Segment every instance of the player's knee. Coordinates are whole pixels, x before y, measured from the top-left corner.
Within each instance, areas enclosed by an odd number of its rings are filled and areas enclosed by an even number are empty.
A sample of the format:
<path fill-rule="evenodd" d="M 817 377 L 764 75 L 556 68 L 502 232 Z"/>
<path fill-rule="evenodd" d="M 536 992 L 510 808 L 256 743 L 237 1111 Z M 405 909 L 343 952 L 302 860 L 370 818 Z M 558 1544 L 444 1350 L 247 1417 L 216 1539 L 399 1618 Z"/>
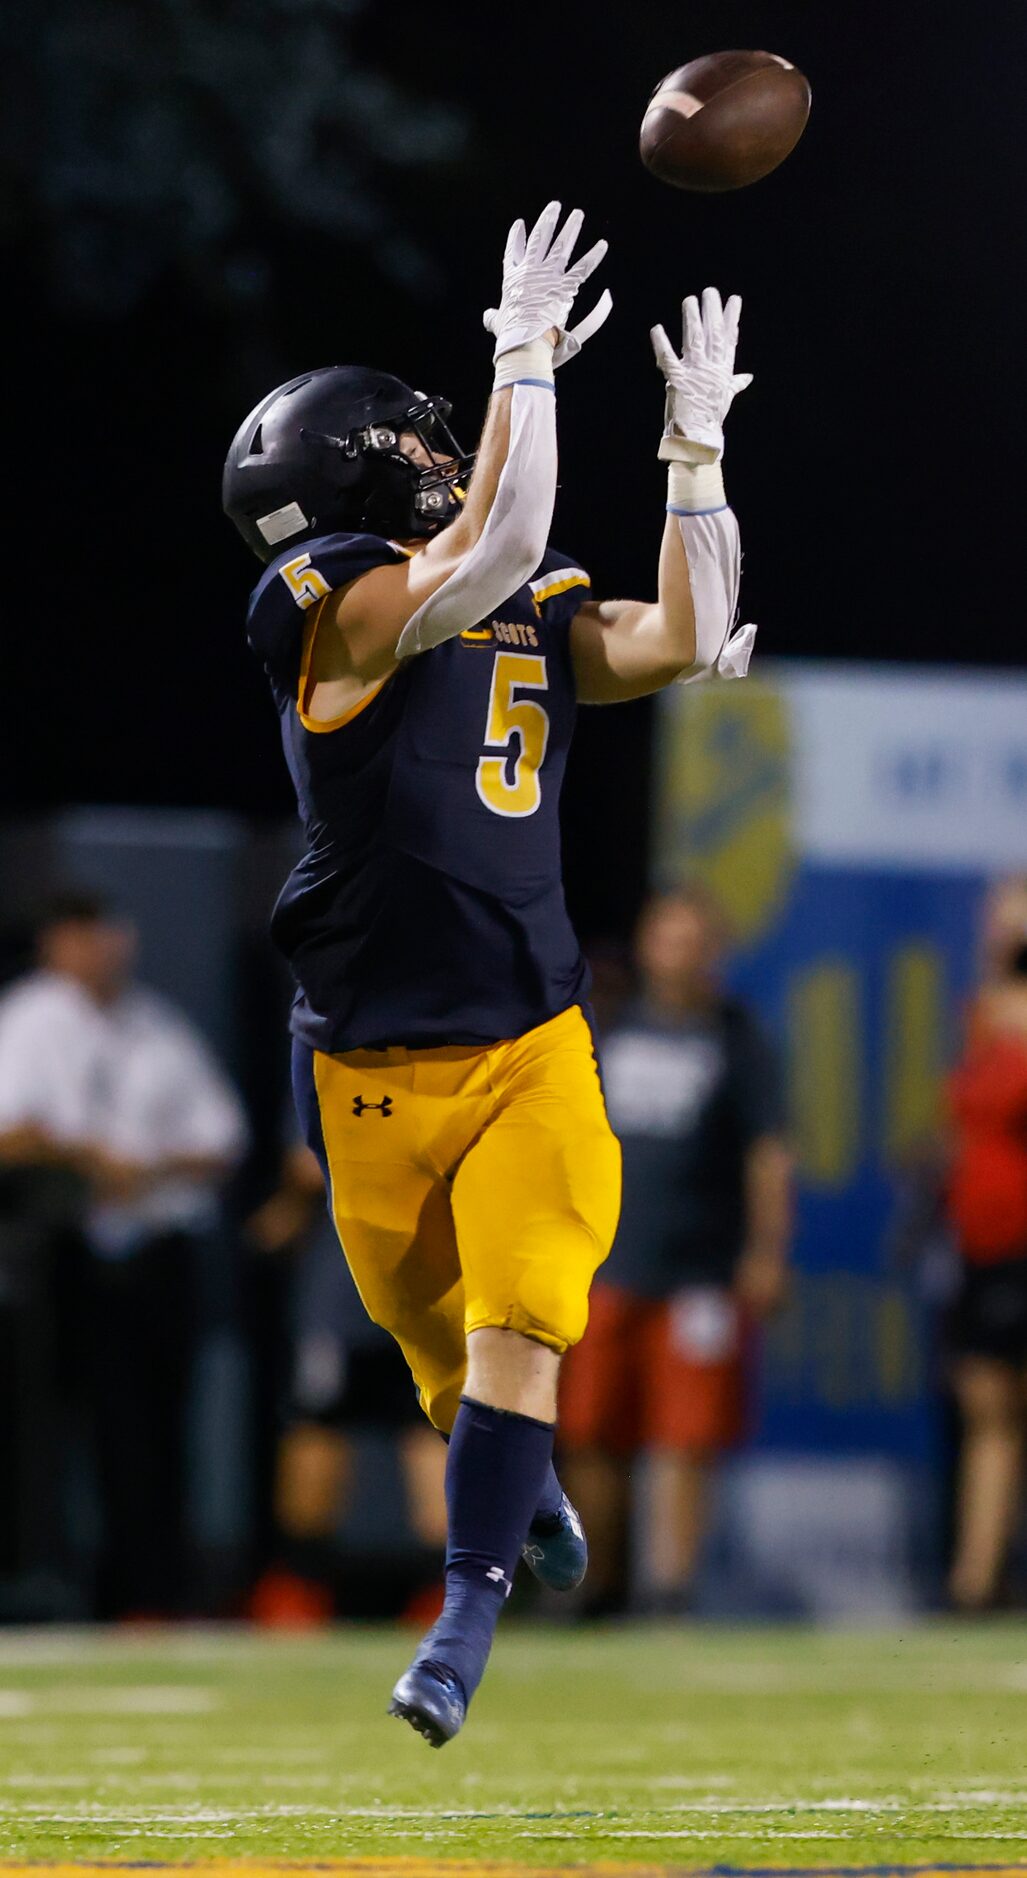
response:
<path fill-rule="evenodd" d="M 446 1436 L 452 1431 L 464 1386 L 466 1371 L 465 1359 L 456 1364 L 433 1361 L 425 1352 L 405 1347 L 404 1354 L 410 1368 L 421 1409 L 435 1429 Z"/>
<path fill-rule="evenodd" d="M 561 1354 L 581 1339 L 587 1322 L 589 1290 L 594 1272 L 604 1255 L 589 1235 L 549 1235 L 533 1257 L 528 1247 L 521 1246 L 519 1258 L 497 1258 L 477 1284 L 467 1284 L 465 1328 L 468 1333 L 485 1328 L 512 1330 Z"/>
<path fill-rule="evenodd" d="M 433 1426 L 440 1432 L 447 1435 L 451 1432 L 458 1410 L 466 1373 L 466 1353 L 462 1338 L 458 1348 L 440 1347 L 432 1349 L 417 1339 L 400 1336 L 399 1340 L 415 1384 L 421 1409 Z"/>
<path fill-rule="evenodd" d="M 426 1312 L 414 1310 L 402 1296 L 364 1291 L 363 1302 L 371 1320 L 390 1335 L 399 1346 L 411 1373 L 421 1408 L 435 1428 L 446 1435 L 451 1431 L 459 1404 L 466 1368 L 466 1346 L 459 1312 L 431 1310 Z"/>
<path fill-rule="evenodd" d="M 561 1354 L 581 1339 L 587 1322 L 588 1308 L 588 1284 L 591 1276 L 572 1276 L 560 1268 L 556 1259 L 527 1269 L 519 1285 L 513 1310 L 509 1317 L 510 1327 L 535 1340 L 543 1342 Z"/>
<path fill-rule="evenodd" d="M 579 1229 L 546 1259 L 534 1261 L 525 1276 L 525 1301 L 527 1308 L 552 1330 L 562 1352 L 581 1342 L 588 1322 L 590 1290 L 597 1271 L 609 1252 L 611 1242 L 590 1231 Z"/>
<path fill-rule="evenodd" d="M 421 1407 L 434 1428 L 447 1437 L 452 1431 L 464 1386 L 464 1372 L 443 1379 L 420 1381 L 418 1387 Z"/>

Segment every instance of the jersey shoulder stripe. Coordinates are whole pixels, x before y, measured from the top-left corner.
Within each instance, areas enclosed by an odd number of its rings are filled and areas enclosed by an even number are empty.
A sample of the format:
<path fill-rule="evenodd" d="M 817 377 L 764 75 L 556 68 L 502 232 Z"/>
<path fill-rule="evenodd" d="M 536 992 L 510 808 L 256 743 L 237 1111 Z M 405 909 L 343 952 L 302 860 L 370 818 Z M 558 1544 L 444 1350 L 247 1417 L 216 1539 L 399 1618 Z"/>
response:
<path fill-rule="evenodd" d="M 529 583 L 535 603 L 538 607 L 547 600 L 565 592 L 572 588 L 587 588 L 590 584 L 588 575 L 584 570 L 574 567 L 567 567 L 555 571 Z"/>
<path fill-rule="evenodd" d="M 537 574 L 528 584 L 534 608 L 550 625 L 569 624 L 574 614 L 591 592 L 589 574 L 569 556 L 557 549 L 550 547 L 546 553 Z"/>

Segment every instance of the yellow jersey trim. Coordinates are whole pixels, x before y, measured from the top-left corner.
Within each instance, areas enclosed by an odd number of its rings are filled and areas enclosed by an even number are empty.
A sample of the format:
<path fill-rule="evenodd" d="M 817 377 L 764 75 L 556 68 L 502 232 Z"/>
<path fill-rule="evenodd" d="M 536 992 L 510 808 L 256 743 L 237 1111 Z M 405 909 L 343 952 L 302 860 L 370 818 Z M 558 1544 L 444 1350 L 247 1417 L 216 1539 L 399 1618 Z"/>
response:
<path fill-rule="evenodd" d="M 337 717 L 327 720 L 317 720 L 309 715 L 308 708 L 313 687 L 310 670 L 316 637 L 322 611 L 331 594 L 327 594 L 321 599 L 304 626 L 299 683 L 296 709 L 301 723 L 306 730 L 314 734 L 330 733 L 345 726 L 367 708 L 388 681 L 388 676 L 380 681 L 354 705 Z"/>
<path fill-rule="evenodd" d="M 394 674 L 390 675 L 377 683 L 369 692 L 347 711 L 333 719 L 321 721 L 309 717 L 305 711 L 298 709 L 298 714 L 303 727 L 311 733 L 318 734 L 335 731 L 347 725 L 369 706 Z"/>

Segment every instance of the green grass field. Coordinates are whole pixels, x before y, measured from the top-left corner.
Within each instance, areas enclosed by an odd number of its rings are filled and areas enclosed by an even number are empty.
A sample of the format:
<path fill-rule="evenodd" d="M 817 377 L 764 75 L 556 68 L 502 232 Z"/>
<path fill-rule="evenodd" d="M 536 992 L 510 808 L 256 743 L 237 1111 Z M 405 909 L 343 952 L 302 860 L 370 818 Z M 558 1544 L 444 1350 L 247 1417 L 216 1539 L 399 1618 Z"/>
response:
<path fill-rule="evenodd" d="M 1027 1857 L 1027 1627 L 1018 1625 L 924 1626 L 888 1634 L 765 1628 L 608 1628 L 583 1632 L 523 1628 L 507 1623 L 464 1735 L 439 1753 L 384 1713 L 392 1681 L 409 1656 L 413 1634 L 394 1630 L 337 1630 L 326 1637 L 285 1640 L 224 1631 L 127 1636 L 34 1632 L 0 1634 L 0 1857 L 58 1860 L 334 1859 L 355 1857 L 508 1860 L 545 1868 L 609 1860 L 656 1867 L 853 1865 L 927 1861 L 1010 1866 Z"/>

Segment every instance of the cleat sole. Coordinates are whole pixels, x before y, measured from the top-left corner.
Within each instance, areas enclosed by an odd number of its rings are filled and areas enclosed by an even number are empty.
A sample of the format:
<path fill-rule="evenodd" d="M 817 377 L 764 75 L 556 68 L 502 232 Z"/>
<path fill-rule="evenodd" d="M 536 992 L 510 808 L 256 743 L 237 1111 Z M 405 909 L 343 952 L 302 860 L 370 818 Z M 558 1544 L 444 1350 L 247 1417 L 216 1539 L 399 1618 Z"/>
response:
<path fill-rule="evenodd" d="M 446 1734 L 428 1714 L 415 1704 L 394 1699 L 389 1704 L 388 1714 L 405 1721 L 434 1748 L 441 1748 L 452 1737 Z"/>

